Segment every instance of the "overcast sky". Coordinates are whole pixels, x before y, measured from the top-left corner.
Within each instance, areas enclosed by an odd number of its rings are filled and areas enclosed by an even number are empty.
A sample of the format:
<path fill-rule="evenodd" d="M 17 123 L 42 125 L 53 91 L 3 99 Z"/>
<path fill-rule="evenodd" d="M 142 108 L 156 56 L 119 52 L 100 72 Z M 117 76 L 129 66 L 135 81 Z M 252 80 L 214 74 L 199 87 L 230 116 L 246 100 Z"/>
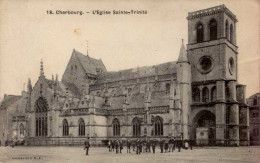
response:
<path fill-rule="evenodd" d="M 81 0 L 67 1 L 53 1 L 47 0 L 43 1 L 21 0 L 0 0 L 0 98 L 5 94 L 15 94 L 20 95 L 24 85 L 30 77 L 31 78 L 33 86 L 37 80 L 40 72 L 40 59 L 43 58 L 45 76 L 51 79 L 51 75 L 57 73 L 61 79 L 74 48 L 79 51 L 86 54 L 87 50 L 87 46 L 86 39 L 89 43 L 89 55 L 95 58 L 102 59 L 108 71 L 114 71 L 141 66 L 153 65 L 171 61 L 176 61 L 178 56 L 182 38 L 184 39 L 184 43 L 187 44 L 187 16 L 189 12 L 224 4 L 236 15 L 238 20 L 237 27 L 237 44 L 239 48 L 239 83 L 247 85 L 247 97 L 255 93 L 259 92 L 259 65 L 260 61 L 259 54 L 259 1 L 247 0 L 231 0 L 227 1 L 219 0 L 206 1 L 196 0 L 154 1 L 150 0 L 142 1 L 85 1 Z M 92 10 L 147 10 L 147 15 L 93 15 Z M 90 12 L 89 14 L 79 15 L 50 15 L 46 14 L 46 10 L 65 10 Z"/>

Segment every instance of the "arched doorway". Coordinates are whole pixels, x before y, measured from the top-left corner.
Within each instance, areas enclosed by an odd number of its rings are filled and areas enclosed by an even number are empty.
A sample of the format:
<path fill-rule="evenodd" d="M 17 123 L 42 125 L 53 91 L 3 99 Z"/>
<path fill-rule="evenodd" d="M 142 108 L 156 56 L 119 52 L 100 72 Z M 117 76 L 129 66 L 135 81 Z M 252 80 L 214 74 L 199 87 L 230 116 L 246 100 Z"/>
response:
<path fill-rule="evenodd" d="M 215 119 L 215 115 L 211 112 L 207 110 L 203 110 L 198 113 L 197 114 L 194 119 L 193 122 L 195 124 L 196 128 L 196 137 L 197 143 L 199 143 L 203 142 L 202 144 L 210 145 L 214 145 L 215 144 L 216 126 Z"/>

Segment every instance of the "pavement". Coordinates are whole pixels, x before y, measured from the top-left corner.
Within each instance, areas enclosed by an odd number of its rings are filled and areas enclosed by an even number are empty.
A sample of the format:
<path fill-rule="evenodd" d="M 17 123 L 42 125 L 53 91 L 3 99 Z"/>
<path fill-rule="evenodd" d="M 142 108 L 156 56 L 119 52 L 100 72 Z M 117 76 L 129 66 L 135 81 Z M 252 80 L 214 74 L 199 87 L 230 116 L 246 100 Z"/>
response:
<path fill-rule="evenodd" d="M 213 163 L 227 163 L 225 162 L 237 163 L 241 162 L 252 163 L 260 162 L 260 147 L 208 147 L 200 148 L 196 147 L 192 150 L 183 150 L 183 149 L 179 152 L 175 151 L 171 153 L 161 153 L 158 147 L 155 154 L 151 153 L 142 153 L 139 155 L 137 155 L 131 150 L 132 153 L 126 153 L 126 148 L 122 149 L 122 154 L 117 154 L 114 152 L 109 152 L 108 148 L 102 147 L 91 147 L 88 156 L 86 156 L 83 146 L 81 147 L 42 147 L 44 146 L 37 147 L 19 146 L 13 147 L 0 147 L 0 163 L 4 162 L 13 163 L 18 163 L 23 162 L 28 163 L 32 162 L 65 163 L 77 163 L 81 162 L 88 163 L 151 163 L 174 163 L 172 162 L 181 163 L 204 163 L 208 162 Z"/>

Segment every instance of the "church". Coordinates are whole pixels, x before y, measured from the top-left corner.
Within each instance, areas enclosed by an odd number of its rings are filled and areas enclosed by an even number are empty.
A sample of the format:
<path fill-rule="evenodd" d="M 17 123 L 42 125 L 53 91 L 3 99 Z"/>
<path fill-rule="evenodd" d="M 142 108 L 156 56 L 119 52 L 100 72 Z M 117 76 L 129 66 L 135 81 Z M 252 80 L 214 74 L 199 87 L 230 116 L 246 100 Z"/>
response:
<path fill-rule="evenodd" d="M 102 61 L 81 53 L 74 49 L 61 80 L 57 76 L 47 80 L 44 74 L 44 66 L 41 60 L 39 79 L 33 87 L 29 78 L 26 91 L 23 91 L 21 96 L 5 95 L 0 107 L 1 116 L 0 123 L 2 129 L 0 135 L 2 142 L 13 139 L 24 139 L 26 145 L 82 145 L 88 136 L 92 145 L 100 145 L 108 140 L 119 139 L 124 140 L 129 139 L 133 140 L 146 138 L 159 140 L 169 138 L 195 140 L 197 144 L 212 145 L 227 145 L 236 146 L 248 144 L 249 136 L 249 112 L 245 96 L 246 85 L 237 84 L 238 70 L 238 47 L 236 43 L 236 17 L 224 4 L 210 8 L 188 13 L 187 19 L 188 23 L 188 43 L 186 48 L 182 40 L 178 60 L 151 66 L 147 66 L 117 71 L 117 72 L 108 71 Z"/>

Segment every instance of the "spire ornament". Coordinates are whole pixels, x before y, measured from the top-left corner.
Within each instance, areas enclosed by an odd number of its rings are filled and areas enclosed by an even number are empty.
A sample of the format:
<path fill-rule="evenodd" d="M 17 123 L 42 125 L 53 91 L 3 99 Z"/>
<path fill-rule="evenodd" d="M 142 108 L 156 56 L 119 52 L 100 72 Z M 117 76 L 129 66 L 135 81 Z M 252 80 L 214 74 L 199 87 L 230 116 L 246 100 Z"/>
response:
<path fill-rule="evenodd" d="M 40 67 L 40 76 L 44 76 L 44 71 L 42 58 L 40 64 L 41 64 Z"/>

